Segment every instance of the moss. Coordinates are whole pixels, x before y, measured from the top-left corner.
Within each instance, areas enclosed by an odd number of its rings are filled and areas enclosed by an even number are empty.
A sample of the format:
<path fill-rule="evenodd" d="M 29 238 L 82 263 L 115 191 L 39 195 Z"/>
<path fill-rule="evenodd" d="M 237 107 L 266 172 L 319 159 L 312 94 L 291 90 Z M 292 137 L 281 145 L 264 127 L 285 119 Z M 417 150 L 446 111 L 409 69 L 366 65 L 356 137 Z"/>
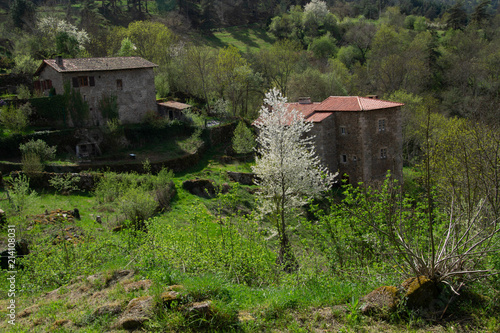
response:
<path fill-rule="evenodd" d="M 405 296 L 407 300 L 407 307 L 412 309 L 417 308 L 424 308 L 430 304 L 439 294 L 439 289 L 436 283 L 424 276 L 420 276 L 407 279 L 403 282 L 402 286 L 405 291 Z"/>
<path fill-rule="evenodd" d="M 393 286 L 383 286 L 376 289 L 361 299 L 364 303 L 361 308 L 361 312 L 368 314 L 385 314 L 388 312 L 394 312 L 399 302 L 399 293 L 397 288 Z"/>

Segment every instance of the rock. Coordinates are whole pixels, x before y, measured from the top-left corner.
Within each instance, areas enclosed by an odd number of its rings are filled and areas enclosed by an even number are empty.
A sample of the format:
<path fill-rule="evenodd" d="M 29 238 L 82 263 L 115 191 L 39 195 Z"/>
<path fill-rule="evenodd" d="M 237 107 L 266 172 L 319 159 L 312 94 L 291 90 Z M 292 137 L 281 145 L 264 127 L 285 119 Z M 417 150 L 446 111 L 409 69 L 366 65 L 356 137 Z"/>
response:
<path fill-rule="evenodd" d="M 231 181 L 237 182 L 243 185 L 254 185 L 254 181 L 255 175 L 256 174 L 252 173 L 234 172 L 228 171 L 227 174 Z"/>
<path fill-rule="evenodd" d="M 213 183 L 213 181 L 205 179 L 197 179 L 193 180 L 188 180 L 183 182 L 182 187 L 186 190 L 192 194 L 202 197 L 209 198 L 214 198 L 216 195 L 216 189 Z"/>
<path fill-rule="evenodd" d="M 231 188 L 231 186 L 229 184 L 225 183 L 223 185 L 222 183 L 221 192 L 223 194 L 230 192 Z"/>
<path fill-rule="evenodd" d="M 73 212 L 72 210 L 71 213 L 75 219 L 80 220 L 81 220 L 80 213 L 78 208 L 74 208 Z"/>
<path fill-rule="evenodd" d="M 15 250 L 15 256 L 16 260 L 15 265 L 15 269 L 21 268 L 23 267 L 19 264 L 17 260 L 18 258 L 22 258 L 30 253 L 28 246 L 28 242 L 26 240 L 22 239 L 20 241 L 16 241 L 13 249 L 10 250 Z M 1 255 L 0 265 L 1 269 L 10 270 L 9 265 L 9 259 L 10 255 L 9 252 L 9 248 L 7 248 L 7 249 L 1 252 L 0 257 Z"/>
<path fill-rule="evenodd" d="M 120 313 L 122 311 L 122 307 L 120 303 L 121 302 L 112 302 L 114 303 L 109 303 L 102 306 L 101 306 L 94 311 L 94 316 L 112 315 L 116 315 Z"/>
<path fill-rule="evenodd" d="M 124 226 L 122 225 L 118 225 L 120 226 L 115 226 L 112 230 L 112 232 L 119 232 L 123 230 L 124 228 Z"/>
<path fill-rule="evenodd" d="M 130 329 L 136 329 L 142 326 L 144 322 L 148 321 L 151 317 L 153 312 L 153 296 L 144 296 L 142 297 L 136 298 L 130 301 L 121 317 L 120 318 L 116 326 L 117 328 Z"/>
<path fill-rule="evenodd" d="M 440 292 L 435 282 L 423 276 L 406 279 L 402 284 L 402 287 L 405 291 L 405 296 L 407 300 L 406 304 L 408 308 L 413 309 L 423 308 L 427 308 L 431 304 L 434 299 L 438 298 Z"/>
<path fill-rule="evenodd" d="M 376 289 L 365 296 L 361 300 L 361 305 L 360 309 L 361 313 L 366 314 L 386 314 L 395 311 L 397 306 L 399 302 L 399 293 L 397 288 L 393 286 L 383 286 Z"/>
<path fill-rule="evenodd" d="M 125 292 L 135 291 L 140 290 L 147 290 L 151 287 L 152 283 L 152 281 L 148 279 L 144 280 L 136 281 L 126 281 L 122 282 Z"/>
<path fill-rule="evenodd" d="M 161 294 L 161 296 L 162 304 L 168 309 L 172 308 L 172 303 L 175 301 L 179 301 L 180 299 L 180 293 L 175 291 L 168 291 Z"/>
<path fill-rule="evenodd" d="M 190 315 L 201 316 L 205 317 L 211 313 L 211 301 L 205 301 L 201 302 L 196 302 L 192 303 L 187 307 L 186 312 Z"/>

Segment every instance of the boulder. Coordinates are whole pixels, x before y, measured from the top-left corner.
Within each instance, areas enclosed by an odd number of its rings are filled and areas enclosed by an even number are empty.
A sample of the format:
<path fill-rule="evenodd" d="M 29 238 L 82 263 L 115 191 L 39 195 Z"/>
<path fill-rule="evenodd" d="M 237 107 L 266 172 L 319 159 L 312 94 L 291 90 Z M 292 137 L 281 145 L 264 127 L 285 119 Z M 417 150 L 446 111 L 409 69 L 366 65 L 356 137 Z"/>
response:
<path fill-rule="evenodd" d="M 205 179 L 196 179 L 194 180 L 188 180 L 183 182 L 182 187 L 186 190 L 192 194 L 202 197 L 209 198 L 214 198 L 216 195 L 216 188 L 213 181 Z"/>
<path fill-rule="evenodd" d="M 230 180 L 236 182 L 237 182 L 243 185 L 254 185 L 254 181 L 255 175 L 256 174 L 252 173 L 234 172 L 228 171 L 227 174 Z"/>
<path fill-rule="evenodd" d="M 28 242 L 26 240 L 22 239 L 20 241 L 16 241 L 15 244 L 14 251 L 15 249 L 15 256 L 16 260 L 14 268 L 17 269 L 23 267 L 18 263 L 17 258 L 22 258 L 30 253 L 28 246 Z M 7 250 L 2 251 L 0 255 L 1 256 L 0 265 L 1 269 L 8 270 L 10 270 L 9 265 L 9 259 L 10 255 L 9 253 L 9 249 L 5 249 Z"/>
<path fill-rule="evenodd" d="M 144 322 L 149 321 L 153 313 L 153 296 L 144 296 L 138 298 L 132 299 L 128 304 L 125 310 L 122 315 L 119 319 L 116 328 L 120 328 L 130 330 L 140 328 Z"/>
<path fill-rule="evenodd" d="M 365 296 L 361 300 L 361 304 L 360 311 L 364 314 L 385 314 L 390 313 L 396 310 L 398 304 L 400 299 L 398 289 L 393 286 L 383 286 L 376 289 Z"/>
<path fill-rule="evenodd" d="M 402 283 L 402 287 L 405 292 L 406 303 L 407 307 L 411 309 L 426 308 L 440 295 L 440 291 L 436 283 L 424 276 L 420 276 L 407 279 Z"/>

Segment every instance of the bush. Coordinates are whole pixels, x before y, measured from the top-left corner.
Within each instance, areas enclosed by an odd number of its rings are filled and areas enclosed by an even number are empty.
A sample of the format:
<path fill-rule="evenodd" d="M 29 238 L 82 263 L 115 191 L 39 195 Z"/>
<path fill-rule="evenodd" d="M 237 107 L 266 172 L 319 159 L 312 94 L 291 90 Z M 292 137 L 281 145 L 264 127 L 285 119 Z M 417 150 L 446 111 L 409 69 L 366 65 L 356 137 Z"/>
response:
<path fill-rule="evenodd" d="M 255 139 L 251 131 L 244 123 L 245 122 L 240 121 L 234 131 L 232 142 L 233 148 L 237 154 L 243 154 L 252 152 L 255 146 Z"/>
<path fill-rule="evenodd" d="M 37 155 L 42 163 L 51 160 L 55 158 L 56 146 L 48 146 L 46 142 L 40 139 L 36 140 L 36 141 L 32 139 L 26 143 L 19 146 L 19 148 L 23 156 L 30 154 Z"/>
<path fill-rule="evenodd" d="M 21 132 L 29 125 L 29 117 L 32 112 L 31 104 L 27 103 L 17 109 L 12 105 L 7 106 L 3 106 L 0 110 L 0 121 L 3 123 L 4 127 L 16 133 Z"/>
<path fill-rule="evenodd" d="M 56 174 L 49 180 L 49 184 L 53 187 L 59 192 L 68 196 L 71 192 L 79 190 L 78 184 L 81 178 L 77 175 L 69 174 L 62 175 Z"/>
<path fill-rule="evenodd" d="M 120 198 L 120 204 L 119 211 L 124 215 L 127 220 L 131 221 L 135 229 L 142 229 L 144 226 L 144 221 L 152 217 L 155 212 L 157 207 L 157 203 L 152 195 L 140 188 L 136 188 L 132 187 L 127 190 Z"/>
<path fill-rule="evenodd" d="M 10 182 L 10 185 L 7 190 L 9 201 L 14 209 L 19 212 L 21 212 L 26 208 L 32 205 L 38 194 L 34 191 L 30 191 L 29 184 L 29 179 L 26 175 L 20 174 Z"/>
<path fill-rule="evenodd" d="M 30 152 L 26 154 L 23 154 L 22 159 L 22 169 L 23 173 L 24 173 L 30 177 L 37 177 L 44 170 L 44 166 L 40 159 L 40 158 L 37 154 Z"/>

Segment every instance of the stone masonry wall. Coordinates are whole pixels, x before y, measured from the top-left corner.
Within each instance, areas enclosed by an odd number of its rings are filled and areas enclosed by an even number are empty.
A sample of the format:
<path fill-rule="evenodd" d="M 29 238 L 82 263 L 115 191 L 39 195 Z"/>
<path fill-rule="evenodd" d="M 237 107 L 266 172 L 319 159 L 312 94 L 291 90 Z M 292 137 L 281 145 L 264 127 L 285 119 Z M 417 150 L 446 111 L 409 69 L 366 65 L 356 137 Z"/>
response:
<path fill-rule="evenodd" d="M 40 76 L 42 80 L 50 79 L 57 94 L 64 94 L 64 81 L 68 81 L 72 86 L 72 78 L 79 76 L 94 76 L 95 86 L 87 86 L 75 88 L 79 90 L 84 100 L 88 102 L 90 109 L 90 125 L 103 125 L 103 119 L 99 109 L 99 102 L 103 95 L 116 95 L 119 109 L 119 117 L 123 124 L 132 123 L 138 123 L 142 121 L 147 111 L 156 111 L 156 103 L 154 81 L 154 73 L 152 68 L 104 71 L 66 73 L 62 74 L 47 66 Z M 121 80 L 121 85 L 117 84 L 117 80 Z"/>

